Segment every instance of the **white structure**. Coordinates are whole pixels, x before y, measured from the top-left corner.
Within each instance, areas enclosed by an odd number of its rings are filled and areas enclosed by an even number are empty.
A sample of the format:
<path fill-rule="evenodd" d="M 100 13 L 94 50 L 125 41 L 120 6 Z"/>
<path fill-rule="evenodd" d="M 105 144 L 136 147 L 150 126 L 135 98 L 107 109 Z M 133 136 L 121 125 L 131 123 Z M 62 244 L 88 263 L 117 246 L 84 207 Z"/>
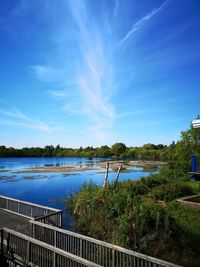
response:
<path fill-rule="evenodd" d="M 196 119 L 192 121 L 192 124 L 193 128 L 200 128 L 200 119 Z"/>

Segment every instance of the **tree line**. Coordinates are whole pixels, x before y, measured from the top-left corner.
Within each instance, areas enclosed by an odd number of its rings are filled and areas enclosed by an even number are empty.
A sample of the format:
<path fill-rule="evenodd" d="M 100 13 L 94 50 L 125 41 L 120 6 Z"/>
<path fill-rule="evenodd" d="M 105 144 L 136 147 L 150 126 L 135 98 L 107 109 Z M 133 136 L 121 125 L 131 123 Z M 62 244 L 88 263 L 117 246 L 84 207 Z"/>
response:
<path fill-rule="evenodd" d="M 198 154 L 200 153 L 200 129 L 193 129 L 192 126 L 189 130 L 181 132 L 181 136 L 180 140 L 176 144 L 174 141 L 169 145 L 158 144 L 158 145 L 153 144 L 149 143 L 139 147 L 137 146 L 133 146 L 127 147 L 124 143 L 120 142 L 115 143 L 110 147 L 106 145 L 99 147 L 94 148 L 93 146 L 84 147 L 76 148 L 64 148 L 59 145 L 55 146 L 51 145 L 48 145 L 42 148 L 40 147 L 32 147 L 30 148 L 26 147 L 19 149 L 11 147 L 7 147 L 3 145 L 0 146 L 0 157 L 75 157 L 96 158 L 111 158 L 126 159 L 124 158 L 132 159 L 155 160 L 170 161 L 174 161 L 175 158 L 181 158 L 183 162 L 187 155 Z"/>
<path fill-rule="evenodd" d="M 114 144 L 110 147 L 106 145 L 99 147 L 93 148 L 95 147 L 89 146 L 84 148 L 82 147 L 76 149 L 74 148 L 65 148 L 58 145 L 54 147 L 53 145 L 48 145 L 44 147 L 29 147 L 31 148 L 25 147 L 20 149 L 12 147 L 7 147 L 3 145 L 0 146 L 0 157 L 75 157 L 98 158 L 112 158 L 110 157 L 119 158 L 132 158 L 136 159 L 159 160 L 170 160 L 171 156 L 175 142 L 168 146 L 160 144 L 158 145 L 150 144 L 146 144 L 140 147 L 128 147 L 123 143 L 119 142 Z"/>

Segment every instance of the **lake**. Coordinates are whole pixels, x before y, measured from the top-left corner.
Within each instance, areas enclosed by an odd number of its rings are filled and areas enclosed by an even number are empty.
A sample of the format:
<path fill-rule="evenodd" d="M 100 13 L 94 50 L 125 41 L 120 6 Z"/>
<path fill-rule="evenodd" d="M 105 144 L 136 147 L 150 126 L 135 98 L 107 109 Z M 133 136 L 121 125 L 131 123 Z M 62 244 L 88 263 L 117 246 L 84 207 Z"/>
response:
<path fill-rule="evenodd" d="M 0 195 L 4 195 L 10 197 L 56 208 L 63 210 L 63 227 L 69 230 L 73 230 L 73 219 L 70 215 L 65 204 L 65 200 L 68 195 L 79 191 L 82 185 L 91 181 L 97 185 L 101 185 L 103 182 L 105 174 L 105 169 L 99 167 L 98 163 L 101 161 L 107 161 L 111 159 L 99 159 L 97 158 L 90 160 L 86 158 L 0 158 Z M 129 180 L 127 179 L 135 180 L 139 179 L 150 174 L 150 172 L 145 170 L 143 167 L 133 167 L 121 172 L 119 177 L 119 181 Z M 74 172 L 58 172 L 24 173 L 19 172 L 24 171 L 28 169 L 37 167 L 60 166 L 68 166 L 71 165 L 75 165 Z M 116 175 L 116 171 L 109 169 L 109 181 L 113 181 Z M 81 171 L 80 168 L 88 168 L 89 165 L 90 170 Z"/>

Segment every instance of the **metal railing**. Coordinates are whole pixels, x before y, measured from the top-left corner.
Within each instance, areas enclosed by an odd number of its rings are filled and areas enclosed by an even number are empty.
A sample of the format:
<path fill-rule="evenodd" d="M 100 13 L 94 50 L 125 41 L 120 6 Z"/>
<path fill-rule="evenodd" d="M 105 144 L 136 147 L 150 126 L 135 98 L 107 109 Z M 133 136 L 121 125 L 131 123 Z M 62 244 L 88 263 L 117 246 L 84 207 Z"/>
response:
<path fill-rule="evenodd" d="M 128 267 L 132 266 L 137 267 L 177 267 L 178 265 L 149 256 L 133 251 L 92 238 L 56 227 L 54 226 L 62 226 L 61 213 L 62 211 L 10 198 L 2 196 L 0 196 L 0 208 L 7 210 L 11 212 L 31 218 L 30 222 L 31 226 L 30 236 L 25 235 L 9 229 L 5 227 L 1 232 L 1 251 L 5 246 L 2 240 L 6 243 L 6 249 L 8 252 L 12 251 L 16 259 L 18 258 L 24 262 L 31 262 L 32 266 L 49 267 L 78 266 L 93 266 L 116 267 Z"/>
<path fill-rule="evenodd" d="M 18 215 L 23 216 L 30 219 L 35 219 L 44 223 L 47 223 L 58 227 L 62 227 L 62 212 L 61 210 L 35 204 L 29 202 L 23 201 L 16 199 L 11 198 L 0 195 L 0 208 L 8 211 Z"/>
<path fill-rule="evenodd" d="M 4 228 L 1 232 L 3 233 L 3 239 L 1 233 L 1 246 L 5 246 L 4 247 L 4 254 L 11 262 L 9 263 L 17 262 L 20 266 L 24 266 L 24 262 L 29 266 L 52 267 L 83 267 L 87 266 L 94 267 L 103 267 L 92 262 L 86 260 L 55 247 L 22 234 L 8 228 Z"/>
<path fill-rule="evenodd" d="M 51 245 L 75 255 L 105 267 L 128 267 L 132 266 L 137 267 L 143 266 L 154 267 L 177 267 L 178 265 L 149 256 L 114 245 L 82 235 L 69 231 L 57 228 L 49 225 L 45 225 L 39 222 L 35 221 L 31 221 L 32 227 L 32 237 L 36 239 Z"/>

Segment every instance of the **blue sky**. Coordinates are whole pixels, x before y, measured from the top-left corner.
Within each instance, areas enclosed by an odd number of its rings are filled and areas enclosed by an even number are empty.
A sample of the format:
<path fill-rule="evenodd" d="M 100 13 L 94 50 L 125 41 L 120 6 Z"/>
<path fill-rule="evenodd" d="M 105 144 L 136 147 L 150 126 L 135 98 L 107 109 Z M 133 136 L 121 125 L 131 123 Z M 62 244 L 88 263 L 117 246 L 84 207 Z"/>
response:
<path fill-rule="evenodd" d="M 142 145 L 146 143 L 162 144 L 168 144 L 179 139 L 180 132 L 189 128 L 190 123 L 200 112 L 200 0 L 192 0 L 71 0 L 0 0 L 0 141 L 2 145 L 18 147 L 33 146 L 58 145 L 69 147 L 111 145 L 117 142 L 123 142 L 128 146 Z"/>

